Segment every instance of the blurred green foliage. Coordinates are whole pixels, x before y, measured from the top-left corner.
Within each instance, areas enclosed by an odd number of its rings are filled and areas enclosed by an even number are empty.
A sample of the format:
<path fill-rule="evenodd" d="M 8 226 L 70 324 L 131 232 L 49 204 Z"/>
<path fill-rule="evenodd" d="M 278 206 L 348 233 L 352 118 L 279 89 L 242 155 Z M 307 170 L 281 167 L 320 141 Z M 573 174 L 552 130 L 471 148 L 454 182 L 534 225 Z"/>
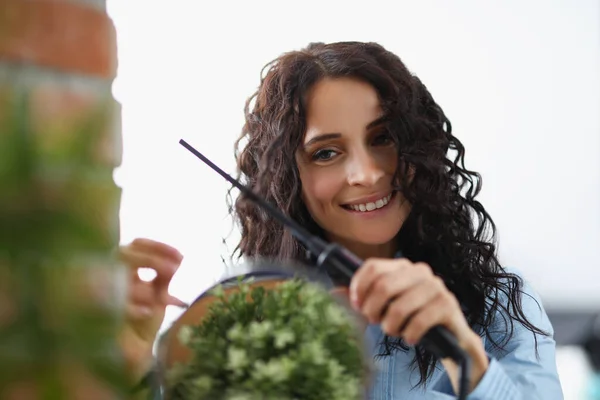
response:
<path fill-rule="evenodd" d="M 36 389 L 33 398 L 50 400 L 74 398 L 73 385 L 83 385 L 80 373 L 85 375 L 91 384 L 104 387 L 112 398 L 125 398 L 125 383 L 115 340 L 120 321 L 121 299 L 124 295 L 118 284 L 119 265 L 114 254 L 119 242 L 118 216 L 120 192 L 113 179 L 113 166 L 100 162 L 97 156 L 99 146 L 111 125 L 109 116 L 112 99 L 108 99 L 91 115 L 82 116 L 80 123 L 59 135 L 34 126 L 28 95 L 16 91 L 0 99 L 0 398 L 4 399 L 18 385 Z"/>

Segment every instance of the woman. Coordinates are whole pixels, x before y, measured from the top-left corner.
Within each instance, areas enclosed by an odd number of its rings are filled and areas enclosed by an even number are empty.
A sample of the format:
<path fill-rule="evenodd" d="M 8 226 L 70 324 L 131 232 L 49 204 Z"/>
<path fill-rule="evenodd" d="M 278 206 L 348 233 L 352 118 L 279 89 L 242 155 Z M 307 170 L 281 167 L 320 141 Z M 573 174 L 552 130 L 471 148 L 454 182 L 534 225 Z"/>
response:
<path fill-rule="evenodd" d="M 378 344 L 372 352 L 381 368 L 372 386 L 371 399 L 434 399 L 453 398 L 458 386 L 458 367 L 450 360 L 438 361 L 415 345 L 432 326 L 442 325 L 452 332 L 472 360 L 470 399 L 562 399 L 562 392 L 556 370 L 554 332 L 538 297 L 514 270 L 503 268 L 496 256 L 494 223 L 484 208 L 475 198 L 481 187 L 479 175 L 464 168 L 464 147 L 452 133 L 450 122 L 420 80 L 409 72 L 399 58 L 375 43 L 312 44 L 303 50 L 286 53 L 268 65 L 257 92 L 249 99 L 245 109 L 246 123 L 238 143 L 246 142 L 244 148 L 235 152 L 243 182 L 317 235 L 343 245 L 366 261 L 346 289 L 352 304 L 368 321 L 367 335 Z M 137 377 L 151 361 L 150 349 L 167 304 L 180 304 L 166 293 L 168 282 L 181 259 L 176 251 L 160 243 L 139 240 L 123 250 L 132 267 L 151 266 L 159 273 L 154 286 L 134 282 L 131 305 L 144 298 L 152 308 L 131 315 L 128 334 L 123 336 L 124 348 Z M 275 221 L 265 218 L 259 209 L 240 196 L 233 207 L 243 235 L 235 251 L 242 257 L 263 256 L 303 260 L 310 257 L 305 248 Z M 128 254 L 146 257 L 143 263 Z"/>

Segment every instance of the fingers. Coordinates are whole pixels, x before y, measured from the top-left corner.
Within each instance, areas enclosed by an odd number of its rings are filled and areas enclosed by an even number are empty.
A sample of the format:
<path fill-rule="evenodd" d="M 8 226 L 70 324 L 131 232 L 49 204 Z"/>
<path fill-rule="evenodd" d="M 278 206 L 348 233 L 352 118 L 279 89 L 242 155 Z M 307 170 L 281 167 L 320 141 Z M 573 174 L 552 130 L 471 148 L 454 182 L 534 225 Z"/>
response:
<path fill-rule="evenodd" d="M 129 297 L 131 302 L 142 305 L 150 306 L 155 303 L 155 290 L 151 283 L 142 281 L 134 283 L 131 289 L 131 292 Z"/>
<path fill-rule="evenodd" d="M 155 295 L 155 290 L 151 283 L 142 281 L 141 280 L 134 283 L 130 289 L 129 300 L 127 304 L 126 313 L 128 319 L 135 320 L 140 320 L 152 317 L 154 308 L 156 304 Z"/>
<path fill-rule="evenodd" d="M 131 269 L 133 273 L 137 276 L 137 269 L 142 268 L 150 268 L 156 271 L 157 274 L 156 281 L 168 284 L 179 267 L 179 262 L 171 258 L 167 258 L 159 253 L 141 250 L 139 247 L 129 246 L 125 246 L 120 249 L 120 257 Z"/>
<path fill-rule="evenodd" d="M 429 302 L 426 306 L 419 310 L 408 322 L 401 335 L 407 344 L 412 345 L 417 344 L 429 330 L 435 326 L 440 325 L 449 327 L 453 324 L 452 321 L 456 315 L 456 307 L 453 307 L 452 301 L 446 296 L 441 295 L 437 297 L 434 301 Z M 385 325 L 394 326 L 395 321 L 390 321 Z"/>
<path fill-rule="evenodd" d="M 423 309 L 436 300 L 444 291 L 444 285 L 440 278 L 436 277 L 430 280 L 425 280 L 412 287 L 391 302 L 385 311 L 385 315 L 381 314 L 381 326 L 383 331 L 390 335 L 397 336 L 404 332 L 405 328 L 410 324 L 412 318 L 418 314 Z"/>
<path fill-rule="evenodd" d="M 154 315 L 153 309 L 147 306 L 129 303 L 126 308 L 126 313 L 127 319 L 134 321 L 139 321 L 149 319 Z"/>
<path fill-rule="evenodd" d="M 172 295 L 167 294 L 164 300 L 158 297 L 156 289 L 151 282 L 145 282 L 140 280 L 134 283 L 131 288 L 126 313 L 131 319 L 138 320 L 148 318 L 153 316 L 156 307 L 163 308 L 167 305 L 171 305 L 184 308 L 189 307 L 186 303 Z"/>
<path fill-rule="evenodd" d="M 131 301 L 136 303 L 153 306 L 156 303 L 158 298 L 157 293 L 162 296 L 161 300 L 164 305 L 170 305 L 187 308 L 188 304 L 178 298 L 167 293 L 163 296 L 159 287 L 158 291 L 153 282 L 147 282 L 139 280 L 139 281 L 133 283 L 130 296 Z"/>
<path fill-rule="evenodd" d="M 354 275 L 350 284 L 350 299 L 353 304 L 359 308 L 374 282 L 380 278 L 380 276 L 392 271 L 396 271 L 400 268 L 402 268 L 402 264 L 400 260 L 371 259 L 367 259 Z"/>
<path fill-rule="evenodd" d="M 137 321 L 160 317 L 164 312 L 166 306 L 171 305 L 182 307 L 188 307 L 184 302 L 168 293 L 168 286 L 173 276 L 179 267 L 182 257 L 177 250 L 165 244 L 146 239 L 136 239 L 129 245 L 121 247 L 119 254 L 121 259 L 129 266 L 130 272 L 129 288 L 130 288 L 126 312 L 128 320 Z M 149 282 L 139 279 L 138 270 L 142 268 L 150 268 L 156 272 L 156 278 Z"/>
<path fill-rule="evenodd" d="M 437 325 L 443 325 L 456 333 L 465 331 L 464 326 L 468 326 L 456 298 L 446 287 L 442 279 L 434 275 L 432 269 L 425 263 L 413 263 L 406 259 L 368 259 L 353 277 L 349 290 L 352 304 L 371 323 L 380 323 L 382 330 L 389 336 L 402 336 L 408 344 L 416 344 L 428 330 Z"/>
<path fill-rule="evenodd" d="M 385 260 L 381 259 L 368 259 L 358 271 L 353 278 L 350 287 L 350 297 L 353 304 L 360 309 L 363 310 L 363 304 L 367 298 L 372 298 L 375 303 L 370 305 L 373 316 L 387 303 L 407 289 L 413 286 L 417 283 L 433 276 L 431 268 L 425 264 L 421 263 L 414 264 L 406 259 Z"/>
<path fill-rule="evenodd" d="M 131 243 L 131 247 L 143 251 L 159 255 L 172 261 L 178 264 L 180 264 L 183 258 L 180 252 L 176 249 L 164 243 L 156 241 L 149 239 L 141 238 L 137 238 Z"/>
<path fill-rule="evenodd" d="M 425 278 L 426 274 L 417 274 L 416 277 L 410 280 L 404 280 L 400 277 L 397 277 L 384 275 L 380 280 L 383 284 L 381 290 L 373 290 L 373 294 L 365 300 L 361 310 L 364 315 L 372 323 L 380 323 L 385 313 L 388 317 L 392 315 L 395 321 L 395 326 L 389 328 L 392 330 L 399 330 L 410 316 L 417 310 L 425 305 L 440 293 L 443 289 L 443 283 L 440 278 L 432 277 L 430 280 Z M 374 287 L 378 286 L 376 281 Z"/>
<path fill-rule="evenodd" d="M 390 271 L 382 274 L 372 282 L 371 289 L 368 289 L 364 296 L 364 300 L 359 300 L 360 310 L 370 323 L 375 323 L 379 322 L 389 303 L 407 288 L 407 281 L 398 278 L 394 272 Z"/>

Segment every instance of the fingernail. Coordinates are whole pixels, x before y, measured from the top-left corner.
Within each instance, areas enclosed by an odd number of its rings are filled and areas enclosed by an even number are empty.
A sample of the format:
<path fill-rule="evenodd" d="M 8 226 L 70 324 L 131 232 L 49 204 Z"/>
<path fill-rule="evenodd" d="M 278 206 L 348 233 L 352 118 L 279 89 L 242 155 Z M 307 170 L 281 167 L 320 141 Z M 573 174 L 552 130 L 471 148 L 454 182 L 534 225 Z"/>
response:
<path fill-rule="evenodd" d="M 169 294 L 167 294 L 167 298 L 165 300 L 166 304 L 185 309 L 189 308 L 189 306 L 190 305 L 176 297 Z"/>

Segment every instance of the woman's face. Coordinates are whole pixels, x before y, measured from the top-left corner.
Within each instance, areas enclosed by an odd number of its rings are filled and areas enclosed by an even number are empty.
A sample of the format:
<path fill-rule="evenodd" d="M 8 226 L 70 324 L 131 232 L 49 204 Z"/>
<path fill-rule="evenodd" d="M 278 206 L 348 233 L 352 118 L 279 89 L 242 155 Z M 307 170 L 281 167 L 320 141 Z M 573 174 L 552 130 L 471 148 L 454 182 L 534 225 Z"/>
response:
<path fill-rule="evenodd" d="M 394 251 L 393 241 L 410 211 L 410 206 L 400 193 L 392 191 L 392 178 L 398 163 L 396 148 L 388 133 L 380 127 L 370 127 L 372 123 L 383 115 L 377 93 L 373 87 L 361 81 L 349 78 L 323 79 L 314 86 L 309 94 L 307 108 L 307 129 L 302 143 L 296 154 L 296 159 L 302 184 L 302 197 L 312 217 L 327 233 L 328 239 L 339 243 L 354 251 L 360 256 L 392 256 Z"/>

